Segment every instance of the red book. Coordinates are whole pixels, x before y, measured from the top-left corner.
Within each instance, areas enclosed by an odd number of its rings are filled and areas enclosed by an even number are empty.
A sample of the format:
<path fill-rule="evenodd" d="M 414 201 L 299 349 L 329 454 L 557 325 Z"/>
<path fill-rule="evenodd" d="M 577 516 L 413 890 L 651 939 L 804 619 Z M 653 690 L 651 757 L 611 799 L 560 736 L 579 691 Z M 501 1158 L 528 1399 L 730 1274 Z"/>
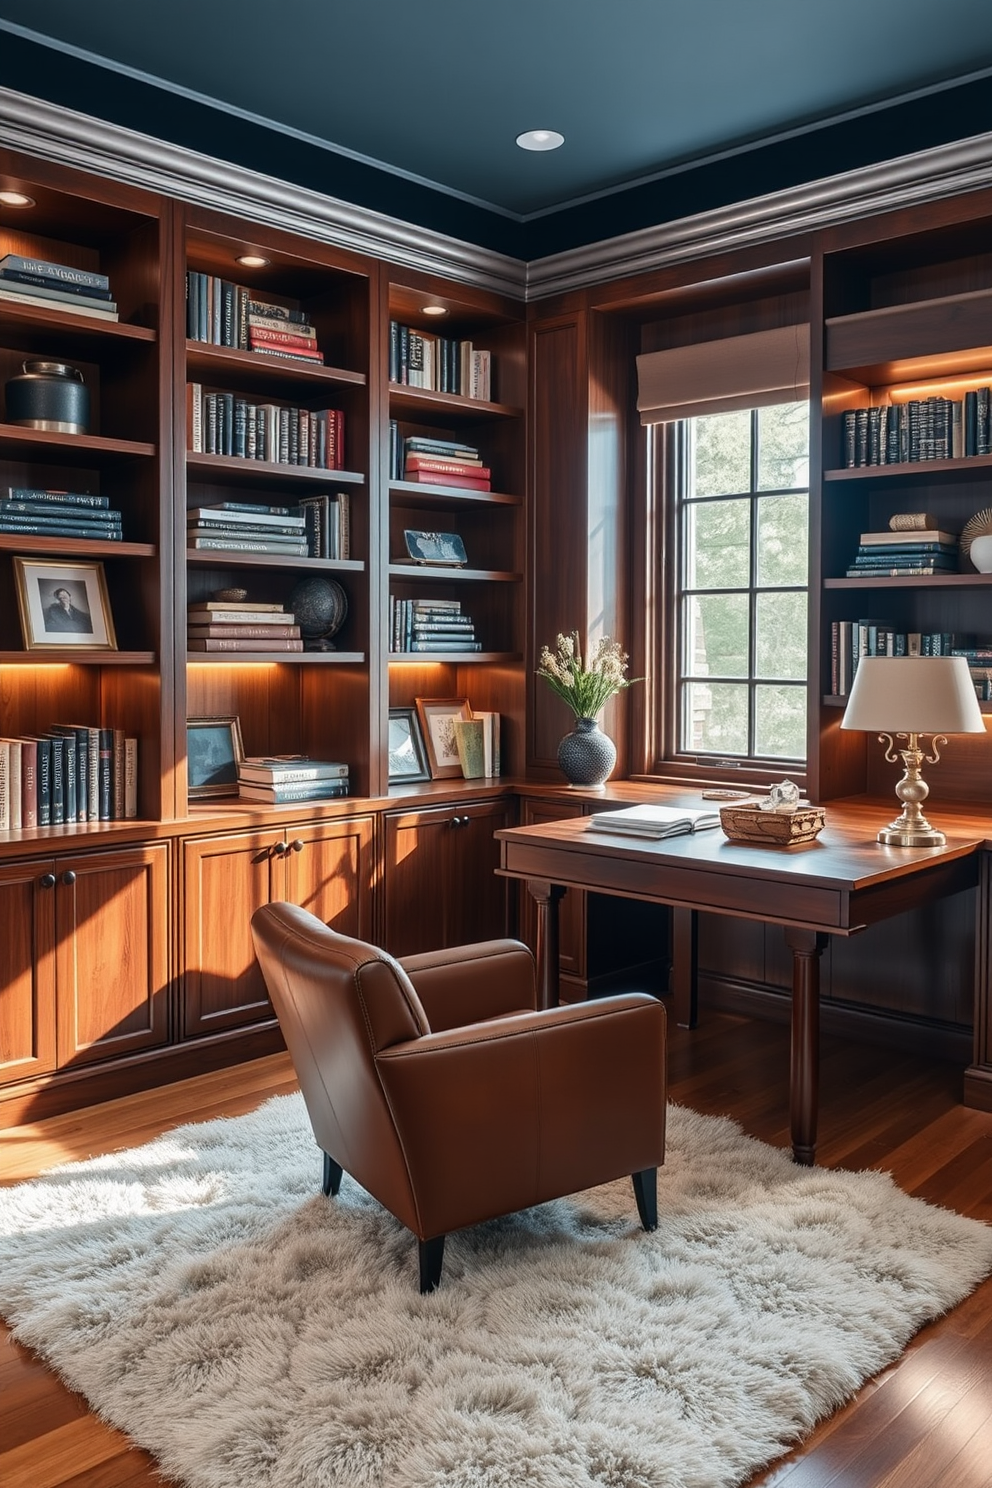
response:
<path fill-rule="evenodd" d="M 441 473 L 465 475 L 470 477 L 487 479 L 491 477 L 491 469 L 480 464 L 433 458 L 428 456 L 412 454 L 406 457 L 405 468 L 407 472 L 419 470 Z"/>
<path fill-rule="evenodd" d="M 249 326 L 249 344 L 260 344 L 283 345 L 302 350 L 316 350 L 316 337 Z"/>
<path fill-rule="evenodd" d="M 21 742 L 22 748 L 21 783 L 22 787 L 22 827 L 38 827 L 37 776 L 37 740 L 25 737 Z"/>
<path fill-rule="evenodd" d="M 404 479 L 414 483 L 427 483 L 435 485 L 443 485 L 480 491 L 491 491 L 491 484 L 489 478 L 478 478 L 457 474 L 446 473 L 442 475 L 424 470 L 407 470 Z"/>

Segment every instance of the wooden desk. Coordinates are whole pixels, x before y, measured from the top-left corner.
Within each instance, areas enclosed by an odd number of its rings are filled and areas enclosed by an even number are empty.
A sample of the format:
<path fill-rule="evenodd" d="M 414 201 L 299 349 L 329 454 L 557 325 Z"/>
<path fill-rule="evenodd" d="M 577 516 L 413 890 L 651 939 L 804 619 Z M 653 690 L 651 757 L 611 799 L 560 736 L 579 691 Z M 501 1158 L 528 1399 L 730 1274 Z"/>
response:
<path fill-rule="evenodd" d="M 790 1083 L 790 1120 L 794 1159 L 809 1166 L 815 1159 L 819 1062 L 819 961 L 829 935 L 850 936 L 879 921 L 978 885 L 985 835 L 949 837 L 945 848 L 910 849 L 881 847 L 874 838 L 882 819 L 877 809 L 830 806 L 827 825 L 815 843 L 794 849 L 750 848 L 730 843 L 719 829 L 654 842 L 588 829 L 582 818 L 497 831 L 501 847 L 501 875 L 523 880 L 537 904 L 540 993 L 543 1006 L 558 1002 L 558 903 L 568 887 L 667 904 L 676 910 L 676 980 L 679 1022 L 694 1022 L 693 913 L 705 911 L 781 924 L 794 959 Z"/>

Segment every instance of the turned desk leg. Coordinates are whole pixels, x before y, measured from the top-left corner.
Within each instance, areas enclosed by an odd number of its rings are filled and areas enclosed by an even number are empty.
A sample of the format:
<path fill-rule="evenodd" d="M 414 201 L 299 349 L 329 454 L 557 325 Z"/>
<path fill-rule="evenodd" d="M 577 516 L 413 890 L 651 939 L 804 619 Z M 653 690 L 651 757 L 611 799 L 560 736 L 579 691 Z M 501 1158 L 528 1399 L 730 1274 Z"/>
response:
<path fill-rule="evenodd" d="M 536 939 L 536 955 L 538 982 L 538 1008 L 553 1007 L 559 1005 L 559 956 L 560 952 L 559 925 L 559 904 L 566 891 L 564 887 L 542 880 L 526 880 L 526 886 L 536 905 L 537 916 Z"/>
<path fill-rule="evenodd" d="M 695 1028 L 698 1022 L 698 911 L 674 906 L 671 911 L 672 919 L 672 971 L 671 982 L 673 995 L 675 1019 L 678 1026 L 690 1029 Z"/>
<path fill-rule="evenodd" d="M 817 1129 L 819 1062 L 819 982 L 820 958 L 827 943 L 827 936 L 821 932 L 785 927 L 785 939 L 793 954 L 793 994 L 791 1030 L 790 1117 L 794 1162 L 809 1166 L 814 1164 Z"/>

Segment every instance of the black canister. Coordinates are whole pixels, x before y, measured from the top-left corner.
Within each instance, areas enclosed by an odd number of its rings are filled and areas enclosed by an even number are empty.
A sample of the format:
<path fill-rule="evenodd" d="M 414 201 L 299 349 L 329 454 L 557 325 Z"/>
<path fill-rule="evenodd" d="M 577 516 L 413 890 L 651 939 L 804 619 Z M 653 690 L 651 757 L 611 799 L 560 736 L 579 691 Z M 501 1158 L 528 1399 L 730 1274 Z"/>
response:
<path fill-rule="evenodd" d="M 6 382 L 6 415 L 8 423 L 50 431 L 83 434 L 87 433 L 89 417 L 89 392 L 78 369 L 61 362 L 37 360 L 24 360 L 23 373 Z"/>

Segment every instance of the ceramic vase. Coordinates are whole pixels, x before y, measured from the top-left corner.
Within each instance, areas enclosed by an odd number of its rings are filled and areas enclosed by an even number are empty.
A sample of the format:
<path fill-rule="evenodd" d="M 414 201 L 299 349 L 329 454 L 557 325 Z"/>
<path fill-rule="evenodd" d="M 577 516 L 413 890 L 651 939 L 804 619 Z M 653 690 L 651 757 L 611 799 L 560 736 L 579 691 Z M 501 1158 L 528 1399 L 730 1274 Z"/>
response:
<path fill-rule="evenodd" d="M 574 729 L 563 737 L 558 747 L 557 758 L 559 766 L 571 786 L 586 788 L 602 788 L 616 764 L 616 748 L 612 740 L 600 730 L 595 718 L 576 718 Z"/>

